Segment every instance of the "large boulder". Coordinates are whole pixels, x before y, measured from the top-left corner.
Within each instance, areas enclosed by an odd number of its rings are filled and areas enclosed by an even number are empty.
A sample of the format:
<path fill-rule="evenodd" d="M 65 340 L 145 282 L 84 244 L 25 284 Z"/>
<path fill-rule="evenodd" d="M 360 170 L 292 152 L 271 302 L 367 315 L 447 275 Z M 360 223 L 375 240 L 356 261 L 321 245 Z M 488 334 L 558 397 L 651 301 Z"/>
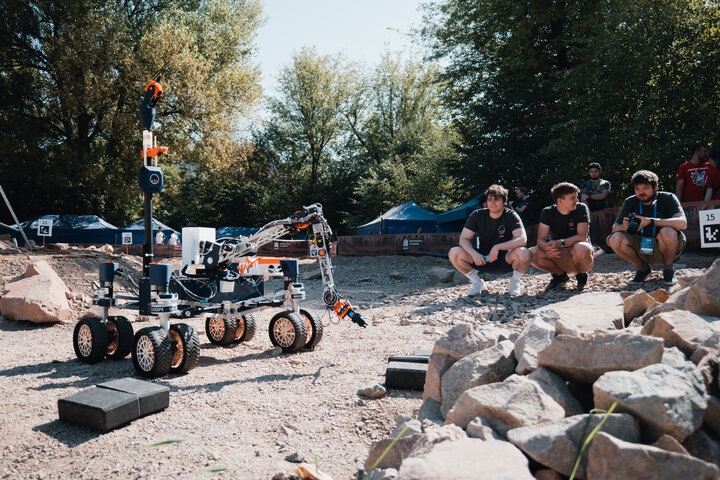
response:
<path fill-rule="evenodd" d="M 430 268 L 427 272 L 427 276 L 429 280 L 430 284 L 445 283 L 452 283 L 456 270 L 437 266 Z"/>
<path fill-rule="evenodd" d="M 657 301 L 644 290 L 640 289 L 635 292 L 633 292 L 623 300 L 624 317 L 626 325 L 635 318 L 641 315 L 653 305 Z"/>
<path fill-rule="evenodd" d="M 70 292 L 64 282 L 46 261 L 37 261 L 29 266 L 22 278 L 6 284 L 0 300 L 0 312 L 5 318 L 13 320 L 24 320 L 36 323 L 51 323 L 64 322 L 70 319 L 72 314 L 67 298 Z"/>
<path fill-rule="evenodd" d="M 602 331 L 616 330 L 618 325 L 622 325 L 624 313 L 622 298 L 618 292 L 586 292 L 574 296 L 567 300 L 539 308 L 529 313 L 539 313 L 546 310 L 554 310 L 559 316 L 560 323 L 564 326 L 565 333 L 581 334 Z M 592 314 L 579 314 L 579 312 L 592 312 Z"/>
<path fill-rule="evenodd" d="M 618 480 L 632 479 L 673 480 L 682 479 L 705 480 L 717 480 L 720 472 L 716 466 L 686 455 L 669 451 L 656 447 L 623 441 L 600 431 L 593 440 L 588 452 L 587 479 Z"/>
<path fill-rule="evenodd" d="M 685 302 L 684 308 L 689 311 L 700 314 L 709 315 L 720 317 L 720 260 L 715 260 L 702 277 L 693 282 L 689 289 L 688 295 Z"/>
<path fill-rule="evenodd" d="M 429 359 L 423 396 L 423 400 L 430 398 L 442 402 L 441 379 L 445 372 L 458 360 L 474 352 L 491 347 L 497 343 L 499 335 L 505 331 L 491 327 L 477 328 L 467 323 L 461 323 L 454 326 L 434 344 L 432 353 Z"/>
<path fill-rule="evenodd" d="M 438 444 L 447 441 L 459 440 L 467 437 L 466 431 L 455 425 L 445 425 L 426 429 L 425 431 L 415 443 L 409 455 L 411 457 L 415 457 L 424 455 L 428 453 Z"/>
<path fill-rule="evenodd" d="M 707 407 L 706 391 L 700 373 L 696 371 L 685 371 L 663 364 L 656 364 L 631 372 L 618 371 L 604 374 L 593 385 L 595 408 L 608 409 L 615 401 L 619 402 L 615 411 L 632 413 L 640 420 L 645 438 L 654 439 L 666 433 L 681 441 L 700 427 Z"/>
<path fill-rule="evenodd" d="M 682 446 L 687 450 L 689 454 L 706 462 L 717 465 L 720 465 L 720 444 L 701 428 L 688 437 L 683 441 Z"/>
<path fill-rule="evenodd" d="M 527 378 L 538 383 L 542 390 L 564 408 L 567 416 L 577 415 L 583 413 L 583 409 L 581 404 L 571 393 L 566 382 L 560 377 L 548 369 L 541 367 L 529 374 Z"/>
<path fill-rule="evenodd" d="M 558 335 L 550 345 L 538 354 L 538 364 L 555 372 L 565 379 L 588 383 L 592 383 L 603 374 L 610 371 L 623 370 L 635 370 L 661 361 L 663 354 L 663 340 L 651 337 L 636 335 L 622 331 L 609 333 L 599 333 L 590 338 L 581 338 L 568 335 Z"/>
<path fill-rule="evenodd" d="M 538 384 L 522 376 L 513 375 L 503 382 L 474 387 L 464 392 L 456 402 L 454 406 L 447 414 L 445 424 L 453 423 L 464 428 L 476 417 L 480 417 L 496 432 L 504 438 L 508 430 L 563 418 L 565 414 L 564 409 L 540 388 Z"/>
<path fill-rule="evenodd" d="M 405 459 L 399 470 L 398 480 L 475 480 L 479 479 L 488 480 L 534 480 L 528 466 L 528 460 L 518 448 L 507 442 L 491 440 L 489 441 L 469 438 L 438 444 L 431 452 L 424 456 Z"/>
<path fill-rule="evenodd" d="M 442 377 L 442 401 L 441 411 L 444 417 L 460 395 L 465 391 L 473 387 L 502 381 L 514 373 L 516 362 L 513 350 L 513 343 L 507 340 L 501 342 L 494 346 L 471 354 L 461 359 L 451 366 Z"/>
<path fill-rule="evenodd" d="M 666 347 L 677 347 L 687 355 L 691 356 L 701 346 L 717 349 L 720 342 L 720 318 L 714 317 L 705 317 L 683 310 L 672 311 L 660 313 L 652 318 L 646 323 L 641 331 L 643 335 L 650 335 L 662 338 Z"/>
<path fill-rule="evenodd" d="M 553 310 L 546 310 L 529 320 L 522 332 L 515 342 L 514 351 L 517 362 L 516 373 L 523 375 L 527 374 L 538 368 L 537 360 L 537 356 L 539 352 L 551 344 L 555 336 L 555 321 L 558 316 Z M 552 319 L 553 321 L 546 321 L 546 319 Z"/>
<path fill-rule="evenodd" d="M 640 432 L 638 422 L 629 414 L 611 414 L 603 421 L 604 415 L 577 415 L 560 420 L 527 427 L 510 430 L 507 435 L 509 440 L 537 462 L 567 476 L 572 472 L 579 447 L 590 432 L 603 422 L 602 426 L 599 431 L 605 432 L 624 440 L 637 443 L 640 439 Z M 575 478 L 585 478 L 585 469 L 587 461 L 587 449 L 581 458 Z"/>

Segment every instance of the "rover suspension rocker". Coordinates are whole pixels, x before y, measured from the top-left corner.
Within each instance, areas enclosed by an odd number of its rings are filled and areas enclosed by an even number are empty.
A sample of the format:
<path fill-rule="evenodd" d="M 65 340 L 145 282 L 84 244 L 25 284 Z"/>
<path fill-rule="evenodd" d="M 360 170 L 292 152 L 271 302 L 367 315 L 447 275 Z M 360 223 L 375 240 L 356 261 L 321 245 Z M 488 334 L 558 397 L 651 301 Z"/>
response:
<path fill-rule="evenodd" d="M 217 239 L 212 228 L 183 228 L 183 257 L 181 269 L 174 272 L 169 264 L 153 263 L 152 213 L 152 195 L 163 191 L 163 177 L 157 158 L 168 154 L 168 148 L 158 146 L 152 134 L 156 103 L 163 93 L 157 78 L 147 84 L 140 111 L 143 128 L 143 163 L 138 173 L 138 183 L 144 194 L 145 243 L 143 249 L 143 273 L 135 296 L 116 296 L 113 285 L 116 276 L 124 274 L 115 262 L 105 262 L 99 266 L 99 283 L 95 285 L 93 304 L 100 307 L 100 317 L 86 316 L 79 320 L 74 330 L 73 343 L 77 359 L 87 363 L 96 363 L 106 358 L 121 359 L 131 354 L 134 367 L 140 376 L 152 378 L 172 373 L 185 373 L 197 366 L 200 350 L 199 336 L 187 323 L 170 323 L 174 320 L 205 316 L 206 336 L 215 345 L 231 346 L 250 340 L 255 336 L 256 322 L 253 312 L 265 308 L 278 308 L 269 325 L 270 341 L 285 352 L 314 348 L 321 341 L 324 328 L 332 321 L 347 319 L 362 327 L 367 326 L 360 314 L 336 290 L 328 246 L 332 233 L 319 203 L 307 206 L 285 218 L 268 223 L 251 236 Z M 317 314 L 302 308 L 300 304 L 305 298 L 304 286 L 299 281 L 299 262 L 295 259 L 257 256 L 261 246 L 304 231 L 311 238 L 309 256 L 318 260 L 323 284 L 322 300 L 328 311 L 328 321 L 324 324 Z M 159 326 L 141 328 L 136 334 L 126 317 L 108 315 L 111 307 L 139 310 L 140 315 L 157 317 Z M 270 292 L 265 287 L 278 282 L 280 287 Z"/>

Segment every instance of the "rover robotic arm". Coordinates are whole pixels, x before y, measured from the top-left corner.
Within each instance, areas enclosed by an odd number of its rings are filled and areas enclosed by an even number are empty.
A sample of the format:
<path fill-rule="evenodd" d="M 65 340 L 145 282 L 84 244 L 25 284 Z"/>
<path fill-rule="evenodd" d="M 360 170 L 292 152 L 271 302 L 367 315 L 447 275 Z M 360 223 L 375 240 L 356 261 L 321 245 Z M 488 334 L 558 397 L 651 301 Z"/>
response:
<path fill-rule="evenodd" d="M 251 236 L 229 239 L 219 243 L 209 241 L 200 243 L 200 255 L 205 276 L 212 271 L 230 281 L 246 274 L 251 274 L 259 262 L 254 257 L 262 246 L 278 240 L 287 235 L 310 229 L 311 242 L 310 256 L 318 260 L 324 287 L 323 302 L 338 318 L 347 319 L 364 328 L 367 324 L 349 302 L 340 295 L 335 287 L 332 264 L 327 246 L 332 231 L 323 215 L 322 206 L 316 203 L 306 207 L 284 219 L 276 220 L 267 224 Z"/>

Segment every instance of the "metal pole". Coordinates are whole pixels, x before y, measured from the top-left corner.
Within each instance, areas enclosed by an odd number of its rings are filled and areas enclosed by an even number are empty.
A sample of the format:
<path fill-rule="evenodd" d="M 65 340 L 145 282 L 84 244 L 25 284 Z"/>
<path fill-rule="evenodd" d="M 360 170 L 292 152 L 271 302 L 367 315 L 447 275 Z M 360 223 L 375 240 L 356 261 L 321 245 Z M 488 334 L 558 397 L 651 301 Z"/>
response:
<path fill-rule="evenodd" d="M 152 234 L 152 194 L 146 192 L 144 195 L 144 216 L 145 238 L 143 261 L 143 276 L 149 279 L 149 265 L 153 260 L 153 246 L 154 240 Z"/>
<path fill-rule="evenodd" d="M 8 208 L 25 242 L 26 248 L 32 251 L 32 246 L 29 241 L 25 234 L 23 229 L 11 206 L 9 201 L 5 194 L 5 192 L 0 184 L 0 193 L 3 197 L 4 201 Z"/>

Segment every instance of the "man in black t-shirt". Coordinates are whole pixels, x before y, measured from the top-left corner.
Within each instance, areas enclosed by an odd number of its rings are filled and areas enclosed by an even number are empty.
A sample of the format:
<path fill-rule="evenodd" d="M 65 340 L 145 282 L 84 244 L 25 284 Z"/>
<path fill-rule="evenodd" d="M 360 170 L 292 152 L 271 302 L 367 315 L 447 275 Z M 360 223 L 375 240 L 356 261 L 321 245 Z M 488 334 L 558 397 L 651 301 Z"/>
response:
<path fill-rule="evenodd" d="M 637 267 L 635 277 L 631 280 L 630 284 L 641 284 L 651 272 L 651 265 L 663 264 L 663 278 L 665 285 L 670 286 L 678 282 L 673 267 L 673 262 L 678 259 L 685 245 L 685 236 L 682 231 L 687 228 L 687 220 L 678 198 L 673 193 L 658 191 L 658 176 L 651 171 L 641 170 L 633 175 L 631 181 L 636 194 L 626 199 L 612 229 L 612 233 L 607 239 L 607 243 L 614 252 Z M 633 213 L 636 221 L 631 224 Z"/>
<path fill-rule="evenodd" d="M 588 239 L 590 216 L 588 206 L 578 202 L 579 188 L 571 183 L 563 182 L 552 187 L 551 192 L 555 204 L 545 208 L 541 214 L 538 229 L 537 246 L 530 249 L 532 257 L 532 266 L 552 274 L 552 278 L 545 291 L 557 290 L 569 280 L 568 273 L 575 273 L 577 281 L 577 290 L 582 291 L 587 283 L 587 272 L 594 266 L 593 248 Z"/>
<path fill-rule="evenodd" d="M 530 255 L 526 247 L 527 237 L 522 222 L 517 213 L 507 207 L 508 191 L 500 185 L 491 185 L 485 193 L 487 200 L 487 208 L 475 210 L 468 219 L 460 235 L 459 246 L 451 248 L 448 255 L 452 264 L 471 281 L 471 288 L 468 294 L 475 295 L 487 290 L 486 284 L 478 275 L 478 271 L 493 273 L 513 273 L 509 289 L 510 296 L 517 296 L 521 294 L 521 281 L 523 273 L 530 267 Z"/>

